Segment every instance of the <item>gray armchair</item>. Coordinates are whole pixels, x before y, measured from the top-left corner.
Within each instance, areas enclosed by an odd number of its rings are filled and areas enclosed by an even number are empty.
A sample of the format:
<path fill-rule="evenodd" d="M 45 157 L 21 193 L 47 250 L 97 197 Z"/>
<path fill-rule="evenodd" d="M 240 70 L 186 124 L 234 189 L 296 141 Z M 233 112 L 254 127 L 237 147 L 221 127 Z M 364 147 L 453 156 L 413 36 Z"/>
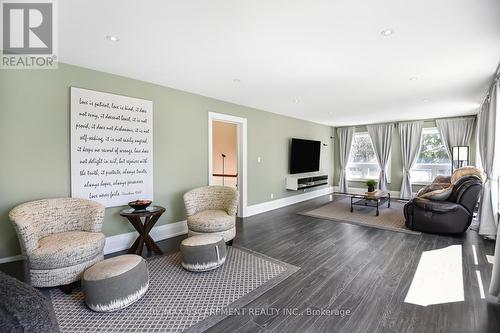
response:
<path fill-rule="evenodd" d="M 58 198 L 34 201 L 22 204 L 14 208 L 9 214 L 19 238 L 23 255 L 27 258 L 30 274 L 31 284 L 36 287 L 50 287 L 62 285 L 67 285 L 79 280 L 84 270 L 99 261 L 103 260 L 103 251 L 105 243 L 105 236 L 101 231 L 105 208 L 101 204 L 89 200 L 74 198 Z"/>
<path fill-rule="evenodd" d="M 184 201 L 187 213 L 188 234 L 189 236 L 208 233 L 221 235 L 225 242 L 231 243 L 236 233 L 235 225 L 237 208 L 239 199 L 237 190 L 231 187 L 217 186 L 207 186 L 191 190 L 184 195 Z"/>

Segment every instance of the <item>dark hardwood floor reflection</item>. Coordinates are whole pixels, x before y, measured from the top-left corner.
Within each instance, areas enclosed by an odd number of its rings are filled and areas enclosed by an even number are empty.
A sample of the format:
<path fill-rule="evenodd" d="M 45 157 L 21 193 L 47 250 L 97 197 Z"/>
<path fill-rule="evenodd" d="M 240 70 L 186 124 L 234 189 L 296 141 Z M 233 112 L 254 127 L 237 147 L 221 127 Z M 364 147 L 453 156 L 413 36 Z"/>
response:
<path fill-rule="evenodd" d="M 484 289 L 487 295 L 491 273 L 491 265 L 487 263 L 485 255 L 493 255 L 494 242 L 481 239 L 473 230 L 456 237 L 425 234 L 413 235 L 324 220 L 295 214 L 307 209 L 311 209 L 330 201 L 329 195 L 248 218 L 238 220 L 235 245 L 245 247 L 291 264 L 302 267 L 299 271 L 246 306 L 245 311 L 227 318 L 206 332 L 227 332 L 403 332 L 500 332 L 500 304 L 491 296 L 481 300 L 476 275 L 476 269 L 481 272 Z M 423 251 L 437 249 L 455 244 L 462 244 L 465 301 L 424 307 L 405 303 L 404 299 Z M 183 235 L 158 243 L 165 253 L 176 252 Z M 22 276 L 23 266 L 20 262 L 0 265 L 0 269 Z M 472 244 L 477 247 L 478 265 L 474 263 Z"/>

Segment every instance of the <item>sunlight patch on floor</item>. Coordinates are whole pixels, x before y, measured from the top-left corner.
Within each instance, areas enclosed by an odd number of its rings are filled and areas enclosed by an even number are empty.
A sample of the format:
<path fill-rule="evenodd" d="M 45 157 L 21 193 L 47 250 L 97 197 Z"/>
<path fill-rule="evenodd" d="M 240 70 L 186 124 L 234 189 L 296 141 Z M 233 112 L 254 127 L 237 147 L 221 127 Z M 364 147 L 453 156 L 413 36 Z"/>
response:
<path fill-rule="evenodd" d="M 464 301 L 464 291 L 462 267 L 462 245 L 454 245 L 440 249 L 423 252 L 404 302 L 424 306 L 454 302 L 459 302 Z"/>
<path fill-rule="evenodd" d="M 476 270 L 476 275 L 478 283 L 478 286 L 480 294 L 480 298 L 482 299 L 486 298 L 485 297 L 484 289 L 481 277 L 481 274 L 479 270 Z"/>
<path fill-rule="evenodd" d="M 478 259 L 475 245 L 472 245 L 473 254 L 474 262 L 475 265 L 478 265 Z"/>

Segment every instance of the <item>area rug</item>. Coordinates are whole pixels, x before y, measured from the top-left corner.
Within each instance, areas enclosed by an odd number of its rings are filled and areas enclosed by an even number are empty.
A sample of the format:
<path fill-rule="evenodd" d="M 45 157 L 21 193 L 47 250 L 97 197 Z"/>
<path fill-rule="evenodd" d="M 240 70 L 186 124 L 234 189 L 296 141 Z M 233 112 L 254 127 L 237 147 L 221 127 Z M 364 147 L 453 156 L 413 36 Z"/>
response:
<path fill-rule="evenodd" d="M 344 198 L 329 203 L 317 208 L 304 212 L 300 212 L 299 214 L 318 218 L 331 220 L 337 222 L 343 222 L 381 229 L 418 235 L 422 233 L 406 229 L 403 211 L 404 204 L 395 200 L 391 200 L 391 207 L 387 208 L 387 203 L 383 204 L 379 209 L 379 216 L 376 216 L 376 209 L 362 206 L 354 206 L 354 211 L 350 213 L 350 198 Z"/>
<path fill-rule="evenodd" d="M 110 313 L 101 313 L 93 312 L 85 306 L 83 293 L 77 290 L 68 296 L 55 287 L 49 291 L 61 332 L 73 333 L 106 332 L 202 332 L 239 310 L 298 270 L 299 268 L 246 249 L 234 247 L 228 247 L 227 259 L 223 266 L 212 271 L 200 273 L 188 272 L 182 268 L 180 253 L 152 258 L 147 260 L 150 277 L 150 284 L 147 293 L 137 302 L 125 309 Z"/>

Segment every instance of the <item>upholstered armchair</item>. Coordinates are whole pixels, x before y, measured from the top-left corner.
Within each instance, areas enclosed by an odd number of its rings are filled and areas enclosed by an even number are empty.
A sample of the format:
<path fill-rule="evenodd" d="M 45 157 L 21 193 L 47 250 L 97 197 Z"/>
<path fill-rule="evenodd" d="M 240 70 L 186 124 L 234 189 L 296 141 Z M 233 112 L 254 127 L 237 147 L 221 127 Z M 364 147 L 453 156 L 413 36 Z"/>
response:
<path fill-rule="evenodd" d="M 101 204 L 89 200 L 74 198 L 57 198 L 34 201 L 22 204 L 16 207 L 10 212 L 9 216 L 18 235 L 22 251 L 27 260 L 30 273 L 31 284 L 36 287 L 50 287 L 70 284 L 79 280 L 84 270 L 99 261 L 103 260 L 103 251 L 105 243 L 105 236 L 101 231 L 105 208 Z"/>
<path fill-rule="evenodd" d="M 184 201 L 187 213 L 188 236 L 200 234 L 217 234 L 223 237 L 225 242 L 231 244 L 236 232 L 235 224 L 237 208 L 239 199 L 237 190 L 231 187 L 217 186 L 207 186 L 191 190 L 184 194 Z"/>

